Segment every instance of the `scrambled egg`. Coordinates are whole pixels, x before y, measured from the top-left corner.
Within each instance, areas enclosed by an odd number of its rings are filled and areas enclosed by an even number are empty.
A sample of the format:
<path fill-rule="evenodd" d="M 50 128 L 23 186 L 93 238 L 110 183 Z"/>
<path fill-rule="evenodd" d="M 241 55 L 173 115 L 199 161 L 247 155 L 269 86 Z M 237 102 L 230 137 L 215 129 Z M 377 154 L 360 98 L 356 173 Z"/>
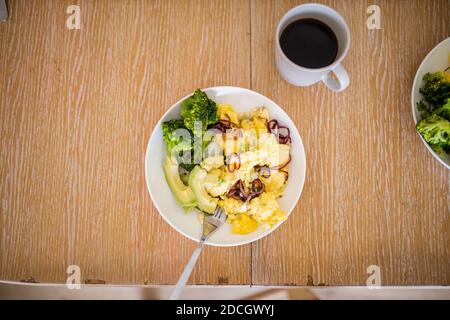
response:
<path fill-rule="evenodd" d="M 218 204 L 223 207 L 228 216 L 228 222 L 231 223 L 232 232 L 236 234 L 247 234 L 256 230 L 260 225 L 266 228 L 286 219 L 286 215 L 280 208 L 277 200 L 283 193 L 288 178 L 287 167 L 278 170 L 274 168 L 288 162 L 290 158 L 290 144 L 279 144 L 277 137 L 269 132 L 267 126 L 270 116 L 266 108 L 258 108 L 246 115 L 238 115 L 233 109 L 231 105 L 218 104 L 218 117 L 232 122 L 240 126 L 238 128 L 234 128 L 225 134 L 216 134 L 212 141 L 217 144 L 222 153 L 205 159 L 201 165 L 208 173 L 208 178 L 205 182 L 205 189 L 213 197 L 219 198 Z M 227 196 L 228 192 L 240 179 L 248 190 L 255 179 L 260 179 L 264 186 L 264 192 L 250 200 L 244 201 Z M 270 175 L 259 173 L 260 166 L 271 167 Z M 230 170 L 230 163 L 226 159 L 233 157 L 239 161 L 239 165 L 233 166 Z"/>
<path fill-rule="evenodd" d="M 262 119 L 258 118 L 255 118 L 251 119 L 243 119 L 240 124 L 243 129 L 255 129 L 255 131 L 258 137 L 261 133 L 263 133 L 267 132 L 267 122 Z"/>
<path fill-rule="evenodd" d="M 280 197 L 283 194 L 286 180 L 287 180 L 288 176 L 287 172 L 283 171 L 274 171 L 276 172 L 272 172 L 270 176 L 266 178 L 267 177 L 261 177 L 262 182 L 265 184 L 265 191 L 271 193 L 273 193 L 276 197 Z"/>
<path fill-rule="evenodd" d="M 218 118 L 222 120 L 228 120 L 236 124 L 240 123 L 239 122 L 238 114 L 236 113 L 231 105 L 227 104 L 218 104 L 217 106 L 217 110 Z"/>
<path fill-rule="evenodd" d="M 261 224 L 265 224 L 269 227 L 274 224 L 280 221 L 285 220 L 285 214 L 281 210 L 275 196 L 274 192 L 263 192 L 259 197 L 255 198 L 250 201 L 249 209 L 249 213 L 257 222 Z"/>
<path fill-rule="evenodd" d="M 267 127 L 268 122 L 270 117 L 267 109 L 263 108 L 258 108 L 250 113 L 250 118 L 245 118 L 241 120 L 240 125 L 244 130 L 249 131 L 255 133 L 256 137 L 260 137 L 261 134 L 268 132 Z"/>
<path fill-rule="evenodd" d="M 232 226 L 232 233 L 239 234 L 246 234 L 250 233 L 254 231 L 258 228 L 258 222 L 246 214 L 241 214 L 230 222 Z"/>

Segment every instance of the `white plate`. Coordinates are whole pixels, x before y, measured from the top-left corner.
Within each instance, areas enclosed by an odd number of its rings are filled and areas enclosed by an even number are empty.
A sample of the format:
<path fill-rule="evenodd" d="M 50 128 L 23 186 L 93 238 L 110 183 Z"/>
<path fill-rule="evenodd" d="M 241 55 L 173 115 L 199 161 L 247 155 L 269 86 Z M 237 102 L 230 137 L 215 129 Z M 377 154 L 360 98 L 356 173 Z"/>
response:
<path fill-rule="evenodd" d="M 196 210 L 186 214 L 176 201 L 166 182 L 162 167 L 162 163 L 167 153 L 166 145 L 163 139 L 161 127 L 161 122 L 180 117 L 180 102 L 187 98 L 191 93 L 173 105 L 161 118 L 154 129 L 148 144 L 145 161 L 145 172 L 148 189 L 153 202 L 161 215 L 168 223 L 180 233 L 193 240 L 199 241 L 202 231 L 202 227 L 198 219 L 198 215 Z M 265 106 L 270 113 L 272 119 L 277 119 L 279 123 L 290 128 L 292 142 L 291 147 L 292 160 L 289 167 L 290 177 L 283 197 L 278 199 L 281 209 L 289 215 L 296 205 L 303 188 L 306 172 L 306 162 L 304 149 L 300 135 L 292 120 L 278 105 L 268 98 L 254 91 L 237 87 L 213 87 L 204 90 L 209 97 L 219 103 L 230 103 L 238 113 L 248 112 L 259 106 Z M 275 230 L 281 223 L 276 224 L 270 229 L 266 230 L 260 226 L 255 232 L 245 235 L 231 234 L 231 225 L 226 223 L 210 237 L 206 244 L 218 246 L 233 246 L 245 244 L 260 239 Z"/>
<path fill-rule="evenodd" d="M 418 90 L 424 85 L 423 77 L 426 73 L 430 72 L 430 73 L 446 69 L 449 65 L 450 41 L 450 36 L 432 49 L 424 59 L 419 67 L 415 76 L 412 88 L 411 97 L 413 118 L 416 125 L 420 120 L 421 116 L 416 104 L 422 99 L 422 96 Z M 448 169 L 450 169 L 450 156 L 445 153 L 439 154 L 434 151 L 422 137 L 419 133 L 417 133 L 427 148 L 437 160 L 443 164 Z"/>

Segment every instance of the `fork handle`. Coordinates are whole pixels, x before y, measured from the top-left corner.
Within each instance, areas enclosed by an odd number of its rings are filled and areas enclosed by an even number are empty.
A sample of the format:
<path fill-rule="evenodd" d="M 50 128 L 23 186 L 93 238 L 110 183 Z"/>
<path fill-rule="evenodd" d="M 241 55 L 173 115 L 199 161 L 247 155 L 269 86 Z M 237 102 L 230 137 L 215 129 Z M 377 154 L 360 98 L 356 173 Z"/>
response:
<path fill-rule="evenodd" d="M 176 285 L 169 298 L 169 300 L 178 300 L 183 289 L 189 279 L 190 276 L 203 247 L 204 239 L 202 239 L 198 244 L 185 268 Z"/>

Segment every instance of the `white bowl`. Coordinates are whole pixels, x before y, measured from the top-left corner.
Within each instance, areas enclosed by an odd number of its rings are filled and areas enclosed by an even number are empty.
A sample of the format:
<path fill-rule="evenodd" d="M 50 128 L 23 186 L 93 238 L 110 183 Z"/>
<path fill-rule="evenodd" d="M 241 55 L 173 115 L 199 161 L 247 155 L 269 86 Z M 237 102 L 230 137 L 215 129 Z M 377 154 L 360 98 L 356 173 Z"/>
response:
<path fill-rule="evenodd" d="M 191 93 L 173 105 L 162 117 L 156 125 L 150 138 L 147 149 L 145 161 L 145 171 L 147 186 L 152 200 L 162 217 L 176 230 L 190 239 L 197 241 L 201 238 L 202 229 L 196 209 L 186 214 L 176 201 L 166 182 L 162 167 L 162 163 L 167 153 L 166 145 L 163 139 L 161 127 L 161 122 L 180 117 L 180 102 L 187 98 Z M 279 123 L 290 128 L 292 142 L 291 147 L 292 160 L 289 167 L 290 177 L 283 197 L 278 199 L 281 209 L 289 215 L 296 205 L 303 188 L 306 172 L 306 162 L 304 149 L 300 135 L 292 120 L 278 105 L 268 98 L 252 90 L 236 87 L 214 87 L 203 89 L 209 97 L 219 103 L 230 103 L 237 112 L 248 112 L 259 106 L 267 107 L 272 119 L 277 119 Z M 233 246 L 245 244 L 260 239 L 275 230 L 281 223 L 275 225 L 267 230 L 260 226 L 256 231 L 246 235 L 231 234 L 231 225 L 227 222 L 208 239 L 207 244 L 217 246 Z"/>
<path fill-rule="evenodd" d="M 418 69 L 415 76 L 412 88 L 411 97 L 412 107 L 412 111 L 415 124 L 419 122 L 421 118 L 420 112 L 417 108 L 417 102 L 421 100 L 422 96 L 418 90 L 424 85 L 423 77 L 426 73 L 430 72 L 430 73 L 446 69 L 449 65 L 450 41 L 450 36 L 433 48 L 424 59 Z M 444 152 L 441 154 L 436 153 L 422 137 L 419 133 L 417 133 L 427 148 L 437 160 L 443 164 L 448 169 L 450 169 L 450 156 Z"/>

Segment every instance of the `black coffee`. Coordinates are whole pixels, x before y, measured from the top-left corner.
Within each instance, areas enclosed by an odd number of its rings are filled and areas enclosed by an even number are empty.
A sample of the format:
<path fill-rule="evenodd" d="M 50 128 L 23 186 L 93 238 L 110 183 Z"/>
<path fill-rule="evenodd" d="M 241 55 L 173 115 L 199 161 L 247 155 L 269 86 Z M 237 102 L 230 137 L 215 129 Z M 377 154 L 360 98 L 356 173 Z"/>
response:
<path fill-rule="evenodd" d="M 305 18 L 293 22 L 286 27 L 279 38 L 281 48 L 286 56 L 297 65 L 308 68 L 321 68 L 329 65 L 334 62 L 338 51 L 338 42 L 336 36 L 329 26 L 319 20 L 310 18 Z"/>

